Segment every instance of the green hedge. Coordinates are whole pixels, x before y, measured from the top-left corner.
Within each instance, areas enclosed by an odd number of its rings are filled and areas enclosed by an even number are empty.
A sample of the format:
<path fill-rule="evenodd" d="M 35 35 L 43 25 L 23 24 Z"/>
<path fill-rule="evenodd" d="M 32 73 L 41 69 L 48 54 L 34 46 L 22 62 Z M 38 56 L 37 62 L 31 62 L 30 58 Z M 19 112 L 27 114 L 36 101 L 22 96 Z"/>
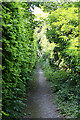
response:
<path fill-rule="evenodd" d="M 51 84 L 51 90 L 52 88 L 53 92 L 56 92 L 57 98 L 57 104 L 59 108 L 59 111 L 64 117 L 69 118 L 79 118 L 80 116 L 80 111 L 79 113 L 80 106 L 79 108 L 80 100 L 80 91 L 79 86 L 80 88 L 80 81 L 79 83 L 80 77 L 80 63 L 79 58 L 80 60 L 79 54 L 80 50 L 78 36 L 79 38 L 79 28 L 78 30 L 79 23 L 78 19 L 79 11 L 78 7 L 80 6 L 79 2 L 73 2 L 75 3 L 70 2 L 72 3 L 65 3 L 61 5 L 58 5 L 56 10 L 51 10 L 49 15 L 47 19 L 45 21 L 47 25 L 47 30 L 46 35 L 49 42 L 54 44 L 53 49 L 53 54 L 52 56 L 52 51 L 50 52 L 49 53 L 47 52 L 43 53 L 40 59 L 40 63 L 48 80 L 49 80 Z M 47 53 L 49 54 L 46 56 Z"/>
<path fill-rule="evenodd" d="M 79 90 L 80 85 L 78 81 L 79 81 L 80 77 L 79 75 L 76 75 L 76 73 L 72 73 L 68 71 L 67 72 L 63 70 L 60 70 L 54 71 L 52 67 L 51 67 L 48 58 L 45 62 L 42 58 L 42 60 L 40 60 L 40 63 L 44 72 L 45 76 L 46 76 L 48 81 L 50 82 L 51 88 L 53 93 L 56 93 L 56 98 L 57 104 L 59 108 L 59 113 L 62 114 L 63 117 L 70 118 L 79 118 L 79 104 L 80 96 L 79 98 L 80 94 L 79 96 L 80 92 L 80 88 Z"/>
<path fill-rule="evenodd" d="M 63 4 L 62 6 L 58 7 L 58 9 L 54 11 L 51 11 L 51 13 L 48 18 L 48 23 L 50 27 L 47 31 L 46 35 L 50 42 L 54 42 L 56 45 L 53 51 L 54 63 L 58 63 L 59 67 L 63 67 L 63 65 L 66 69 L 70 68 L 72 72 L 77 71 L 77 67 L 79 63 L 78 48 L 79 48 L 78 39 L 79 34 L 78 25 L 79 25 L 78 20 L 78 5 L 75 5 L 79 3 L 71 3 L 69 4 Z"/>
<path fill-rule="evenodd" d="M 26 87 L 28 83 L 28 82 L 32 80 L 32 72 L 34 67 L 35 67 L 37 59 L 36 48 L 37 50 L 36 43 L 33 37 L 34 30 L 32 24 L 33 26 L 34 15 L 29 11 L 29 7 L 27 3 L 22 2 L 3 2 L 2 5 L 2 40 L 3 58 L 3 74 L 2 76 L 3 80 L 2 84 L 3 88 L 3 110 L 3 119 L 5 115 L 6 116 L 13 117 L 21 116 L 24 112 L 24 107 L 26 107 L 26 106 L 23 102 L 24 97 L 26 93 Z"/>

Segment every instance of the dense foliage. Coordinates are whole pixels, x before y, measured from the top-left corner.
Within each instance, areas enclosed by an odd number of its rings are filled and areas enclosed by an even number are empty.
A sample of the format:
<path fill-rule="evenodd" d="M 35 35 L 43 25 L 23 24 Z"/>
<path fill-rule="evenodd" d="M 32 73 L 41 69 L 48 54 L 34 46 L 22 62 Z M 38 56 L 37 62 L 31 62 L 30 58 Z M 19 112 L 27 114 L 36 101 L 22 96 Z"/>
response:
<path fill-rule="evenodd" d="M 59 8 L 55 11 L 51 11 L 53 12 L 49 15 L 49 20 L 48 20 L 50 25 L 50 29 L 47 32 L 47 36 L 50 42 L 54 42 L 56 45 L 53 51 L 54 57 L 54 62 L 56 62 L 56 60 L 58 64 L 60 67 L 60 63 L 61 63 L 63 59 L 64 66 L 67 70 L 68 68 L 72 70 L 77 71 L 76 65 L 78 62 L 78 35 L 78 8 L 77 8 L 74 6 L 70 7 L 66 5 L 66 6 Z"/>
<path fill-rule="evenodd" d="M 79 38 L 79 30 L 78 28 L 79 24 L 78 19 L 79 9 L 78 11 L 79 2 L 74 2 L 76 3 L 63 3 L 65 4 L 58 5 L 56 10 L 51 10 L 49 14 L 49 15 L 45 21 L 47 28 L 46 34 L 48 42 L 55 45 L 53 47 L 53 50 L 50 51 L 48 47 L 48 50 L 42 51 L 42 56 L 40 61 L 43 68 L 48 79 L 51 83 L 51 87 L 53 91 L 57 93 L 57 101 L 59 108 L 61 112 L 64 116 L 72 118 L 79 117 L 79 99 L 80 89 L 79 91 L 80 84 L 79 79 L 80 81 L 80 65 L 79 58 L 80 60 L 79 52 L 80 52 L 78 36 Z M 42 47 L 42 44 L 39 45 Z M 54 7 L 54 4 L 53 5 Z"/>
<path fill-rule="evenodd" d="M 79 27 L 79 22 L 78 18 L 79 12 L 78 6 L 80 5 L 79 2 L 70 3 L 70 2 L 63 3 L 45 2 L 40 3 L 38 2 L 33 3 L 31 2 L 27 3 L 21 2 L 3 2 L 2 5 L 2 45 L 3 55 L 2 53 L 3 61 L 3 68 L 2 82 L 3 86 L 2 87 L 3 101 L 2 106 L 3 104 L 3 109 L 2 111 L 4 120 L 9 117 L 14 118 L 20 117 L 24 115 L 26 106 L 24 102 L 27 89 L 29 86 L 29 82 L 32 82 L 32 72 L 34 69 L 36 65 L 37 61 L 37 54 L 40 59 L 40 63 L 48 80 L 50 81 L 51 85 L 51 89 L 56 93 L 57 97 L 57 103 L 59 107 L 60 113 L 62 113 L 64 117 L 74 118 L 79 117 L 79 100 L 80 88 L 79 90 L 80 84 L 79 80 L 80 78 L 80 62 L 79 64 L 80 56 L 79 54 L 80 50 L 78 38 L 79 36 L 79 32 L 78 25 Z M 46 13 L 42 16 L 40 15 L 36 17 L 35 22 L 34 20 L 34 16 L 31 11 L 30 6 L 34 7 L 36 5 L 42 8 L 42 10 Z"/>
<path fill-rule="evenodd" d="M 32 80 L 32 72 L 34 67 L 35 67 L 37 59 L 37 47 L 36 42 L 33 37 L 34 30 L 34 16 L 31 12 L 27 3 L 9 2 L 5 2 L 3 3 L 2 4 L 2 40 L 3 58 L 3 73 L 2 77 L 3 81 L 2 80 L 3 88 L 3 109 L 2 114 L 3 112 L 3 118 L 7 119 L 5 117 L 5 116 L 14 117 L 21 117 L 24 112 L 24 107 L 26 107 L 26 106 L 23 101 L 25 96 L 28 84 L 28 82 Z"/>

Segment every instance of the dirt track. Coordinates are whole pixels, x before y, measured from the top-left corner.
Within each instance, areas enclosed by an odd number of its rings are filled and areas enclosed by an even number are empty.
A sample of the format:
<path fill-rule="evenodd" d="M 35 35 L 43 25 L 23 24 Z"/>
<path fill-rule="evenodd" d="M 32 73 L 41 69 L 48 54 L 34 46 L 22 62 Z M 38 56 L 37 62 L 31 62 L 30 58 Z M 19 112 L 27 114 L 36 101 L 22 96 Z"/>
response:
<path fill-rule="evenodd" d="M 35 89 L 32 91 L 30 96 L 28 100 L 28 107 L 26 111 L 29 115 L 25 116 L 25 118 L 59 118 L 59 114 L 58 111 L 56 111 L 57 106 L 56 105 L 54 101 L 54 97 L 51 91 L 50 86 L 48 82 L 47 80 L 46 82 L 46 78 L 43 74 L 43 72 L 41 68 L 39 66 L 38 74 L 37 72 L 36 78 Z"/>

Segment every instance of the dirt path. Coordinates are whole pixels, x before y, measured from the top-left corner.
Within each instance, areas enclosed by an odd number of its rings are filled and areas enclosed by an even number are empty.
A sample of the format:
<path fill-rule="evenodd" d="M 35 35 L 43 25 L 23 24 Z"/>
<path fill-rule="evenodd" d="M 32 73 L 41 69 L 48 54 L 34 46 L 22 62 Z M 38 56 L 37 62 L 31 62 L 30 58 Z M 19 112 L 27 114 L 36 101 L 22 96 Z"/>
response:
<path fill-rule="evenodd" d="M 58 111 L 56 111 L 57 106 L 56 105 L 54 101 L 53 103 L 54 96 L 52 94 L 52 92 L 51 92 L 49 83 L 47 82 L 45 76 L 44 76 L 41 68 L 39 66 L 38 74 L 37 72 L 36 80 L 35 89 L 31 92 L 31 96 L 29 97 L 28 101 L 27 105 L 28 103 L 28 109 L 25 111 L 30 115 L 25 116 L 25 118 L 58 118 L 59 116 Z"/>

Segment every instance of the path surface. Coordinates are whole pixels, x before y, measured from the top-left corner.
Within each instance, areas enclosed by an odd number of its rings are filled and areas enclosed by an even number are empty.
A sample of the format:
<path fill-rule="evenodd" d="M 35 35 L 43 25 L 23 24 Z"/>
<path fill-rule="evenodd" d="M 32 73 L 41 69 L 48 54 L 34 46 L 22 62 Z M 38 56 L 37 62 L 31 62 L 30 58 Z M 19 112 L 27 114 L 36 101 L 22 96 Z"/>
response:
<path fill-rule="evenodd" d="M 57 106 L 56 105 L 53 101 L 54 98 L 52 92 L 51 92 L 49 83 L 47 82 L 45 76 L 44 76 L 41 68 L 39 66 L 39 68 L 36 78 L 36 85 L 34 90 L 32 91 L 31 96 L 30 95 L 27 105 L 28 103 L 28 110 L 25 111 L 28 112 L 30 115 L 24 117 L 28 118 L 26 117 L 31 118 L 29 117 L 34 118 L 55 118 L 59 117 L 58 111 L 56 111 Z"/>

